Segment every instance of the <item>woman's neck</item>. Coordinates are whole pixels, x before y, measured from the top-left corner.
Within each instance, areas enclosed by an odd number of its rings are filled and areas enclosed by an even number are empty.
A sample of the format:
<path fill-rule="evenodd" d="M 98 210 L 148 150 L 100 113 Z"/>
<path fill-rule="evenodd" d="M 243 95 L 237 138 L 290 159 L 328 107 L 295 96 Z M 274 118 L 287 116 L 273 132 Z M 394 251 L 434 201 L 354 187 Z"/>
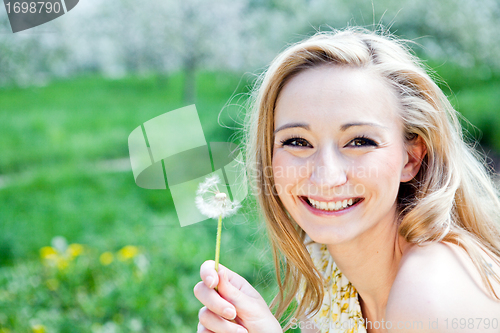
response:
<path fill-rule="evenodd" d="M 381 223 L 351 242 L 335 245 L 326 245 L 329 251 L 340 270 L 348 279 L 357 290 L 360 298 L 364 317 L 372 320 L 382 320 L 385 316 L 385 310 L 390 290 L 398 271 L 399 263 L 403 254 L 406 250 L 409 244 L 397 232 L 397 227 L 396 223 Z"/>

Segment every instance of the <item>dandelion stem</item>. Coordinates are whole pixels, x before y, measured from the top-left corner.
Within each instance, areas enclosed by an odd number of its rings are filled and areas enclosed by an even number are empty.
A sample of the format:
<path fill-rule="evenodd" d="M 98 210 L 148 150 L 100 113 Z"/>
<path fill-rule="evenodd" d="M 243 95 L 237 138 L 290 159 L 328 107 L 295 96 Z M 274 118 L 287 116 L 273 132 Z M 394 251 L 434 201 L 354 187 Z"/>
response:
<path fill-rule="evenodd" d="M 218 273 L 219 260 L 220 254 L 221 233 L 222 225 L 222 215 L 220 215 L 218 221 L 217 235 L 216 248 L 215 265 L 215 269 Z"/>
<path fill-rule="evenodd" d="M 216 246 L 215 265 L 215 269 L 218 274 L 219 259 L 220 255 L 220 245 L 221 239 L 222 219 L 222 215 L 220 215 L 218 221 L 217 235 Z M 218 291 L 217 285 L 214 289 L 217 291 Z"/>

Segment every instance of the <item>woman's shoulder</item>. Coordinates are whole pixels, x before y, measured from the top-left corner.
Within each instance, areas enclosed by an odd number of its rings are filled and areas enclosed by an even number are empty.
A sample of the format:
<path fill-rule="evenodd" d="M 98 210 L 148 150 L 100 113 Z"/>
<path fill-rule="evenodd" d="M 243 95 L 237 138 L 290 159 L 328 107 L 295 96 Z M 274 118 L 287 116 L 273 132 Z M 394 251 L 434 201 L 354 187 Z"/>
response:
<path fill-rule="evenodd" d="M 460 247 L 454 244 L 442 242 L 438 242 L 422 246 L 412 245 L 403 255 L 396 278 L 392 286 L 387 305 L 386 314 L 387 320 L 423 320 L 426 325 L 433 318 L 442 324 L 439 330 L 432 330 L 436 332 L 459 332 L 456 327 L 451 327 L 451 321 L 455 318 L 464 322 L 478 318 L 500 321 L 500 301 L 493 299 L 483 283 L 480 275 L 467 253 Z M 500 285 L 490 278 L 496 293 L 500 296 Z M 500 275 L 500 267 L 492 266 L 495 271 Z M 484 258 L 489 258 L 484 252 L 480 251 Z M 479 328 L 475 330 L 475 332 L 482 332 Z M 487 260 L 492 263 L 491 259 Z M 445 327 L 446 323 L 450 324 Z"/>

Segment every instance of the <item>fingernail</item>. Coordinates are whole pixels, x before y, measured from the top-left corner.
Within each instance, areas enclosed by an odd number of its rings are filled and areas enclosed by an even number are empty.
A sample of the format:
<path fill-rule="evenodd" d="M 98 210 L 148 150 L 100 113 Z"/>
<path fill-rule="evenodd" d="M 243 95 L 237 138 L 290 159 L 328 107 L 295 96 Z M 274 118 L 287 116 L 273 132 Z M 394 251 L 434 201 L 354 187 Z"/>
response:
<path fill-rule="evenodd" d="M 214 279 L 212 276 L 208 276 L 206 279 L 207 283 L 208 281 L 209 287 L 209 288 L 213 288 L 215 280 Z"/>
<path fill-rule="evenodd" d="M 249 332 L 245 329 L 240 327 L 239 329 L 238 327 L 237 333 L 247 333 Z"/>
<path fill-rule="evenodd" d="M 234 309 L 232 308 L 227 308 L 223 310 L 223 317 L 224 317 L 231 320 L 235 318 L 236 317 L 236 313 Z"/>

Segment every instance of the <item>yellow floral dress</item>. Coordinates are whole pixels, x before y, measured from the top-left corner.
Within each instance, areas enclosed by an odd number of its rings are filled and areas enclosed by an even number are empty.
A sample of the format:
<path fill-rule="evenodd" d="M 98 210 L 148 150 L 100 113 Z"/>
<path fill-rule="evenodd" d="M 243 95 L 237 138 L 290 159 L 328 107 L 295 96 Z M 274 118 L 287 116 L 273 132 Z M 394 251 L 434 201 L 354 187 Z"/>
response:
<path fill-rule="evenodd" d="M 319 329 L 321 333 L 366 333 L 366 331 L 356 289 L 352 285 L 337 267 L 325 245 L 312 242 L 306 246 L 317 269 L 322 273 L 325 280 L 324 291 L 324 297 L 321 308 L 315 315 L 310 318 Z M 296 298 L 300 303 L 305 287 L 305 282 L 302 281 Z M 311 242 L 310 238 L 306 237 L 305 244 Z"/>

